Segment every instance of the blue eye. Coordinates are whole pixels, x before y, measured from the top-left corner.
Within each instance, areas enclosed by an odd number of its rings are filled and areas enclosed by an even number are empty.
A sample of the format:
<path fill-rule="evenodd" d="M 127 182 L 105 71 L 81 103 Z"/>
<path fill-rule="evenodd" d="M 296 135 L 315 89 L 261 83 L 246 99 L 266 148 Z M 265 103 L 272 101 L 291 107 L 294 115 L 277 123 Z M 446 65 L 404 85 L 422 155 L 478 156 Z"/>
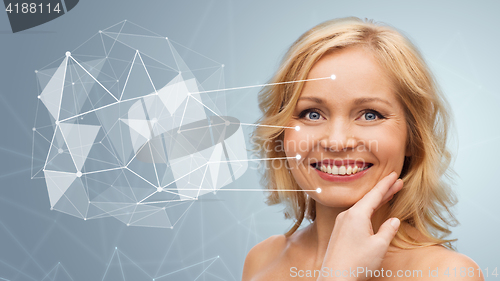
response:
<path fill-rule="evenodd" d="M 366 120 L 370 121 L 377 120 L 377 116 L 379 120 L 380 119 L 384 119 L 385 117 L 381 114 L 374 110 L 368 110 L 370 111 L 366 111 L 363 115 L 364 115 Z"/>
<path fill-rule="evenodd" d="M 298 118 L 304 118 L 308 120 L 314 121 L 319 120 L 323 117 L 318 109 L 310 108 L 312 109 L 307 109 L 302 111 L 299 115 Z"/>
<path fill-rule="evenodd" d="M 319 120 L 321 116 L 318 112 L 316 112 L 312 111 L 314 112 L 309 112 L 307 115 L 309 119 L 314 120 Z"/>
<path fill-rule="evenodd" d="M 365 116 L 367 120 L 375 120 L 376 116 L 373 112 L 368 112 L 364 114 L 366 115 Z"/>

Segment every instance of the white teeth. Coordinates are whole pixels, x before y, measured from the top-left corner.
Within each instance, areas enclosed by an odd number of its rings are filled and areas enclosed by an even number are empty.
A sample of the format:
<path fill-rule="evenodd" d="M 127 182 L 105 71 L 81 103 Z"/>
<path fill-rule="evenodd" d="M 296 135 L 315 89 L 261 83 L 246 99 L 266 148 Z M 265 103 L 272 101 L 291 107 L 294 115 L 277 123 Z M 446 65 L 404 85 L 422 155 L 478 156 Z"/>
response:
<path fill-rule="evenodd" d="M 341 175 L 345 175 L 346 173 L 346 167 L 345 166 L 341 166 L 339 169 L 339 174 Z"/>
<path fill-rule="evenodd" d="M 333 166 L 332 170 L 332 174 L 333 174 L 337 175 L 339 172 L 339 168 L 337 166 Z"/>
<path fill-rule="evenodd" d="M 323 172 L 335 175 L 349 175 L 357 173 L 367 169 L 370 166 L 366 166 L 363 168 L 359 168 L 356 164 L 354 167 L 350 166 L 344 167 L 346 166 L 342 166 L 338 167 L 334 165 L 333 167 L 329 165 L 321 165 L 318 169 L 322 171 Z"/>

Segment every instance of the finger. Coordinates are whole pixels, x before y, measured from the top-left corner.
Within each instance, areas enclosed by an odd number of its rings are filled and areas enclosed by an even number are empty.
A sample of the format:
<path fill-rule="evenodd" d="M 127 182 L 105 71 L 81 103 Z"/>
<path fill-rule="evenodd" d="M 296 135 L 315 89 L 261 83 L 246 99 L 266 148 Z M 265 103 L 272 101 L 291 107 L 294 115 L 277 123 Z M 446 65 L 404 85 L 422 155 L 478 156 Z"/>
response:
<path fill-rule="evenodd" d="M 373 189 L 371 190 L 353 206 L 353 208 L 360 209 L 362 213 L 366 213 L 370 218 L 374 210 L 378 207 L 389 190 L 395 182 L 397 178 L 396 172 L 393 172 L 387 176 L 377 183 Z"/>
<path fill-rule="evenodd" d="M 386 220 L 380 227 L 378 231 L 374 236 L 383 241 L 383 244 L 388 247 L 390 243 L 396 234 L 399 228 L 400 224 L 400 220 L 397 218 L 393 218 Z"/>
<path fill-rule="evenodd" d="M 376 211 L 381 207 L 386 204 L 392 199 L 394 195 L 390 195 L 392 196 L 386 199 L 378 206 L 377 207 L 374 211 Z"/>
<path fill-rule="evenodd" d="M 401 190 L 403 186 L 403 182 L 401 179 L 397 179 L 396 181 L 390 188 L 384 196 L 382 200 L 382 202 L 386 202 L 390 200 L 394 195 L 395 194 Z"/>
<path fill-rule="evenodd" d="M 381 203 L 373 210 L 375 211 L 379 209 L 379 208 L 387 203 L 393 198 L 394 194 L 395 194 L 401 190 L 403 186 L 403 182 L 401 179 L 397 179 L 395 183 L 392 185 L 384 196 Z"/>

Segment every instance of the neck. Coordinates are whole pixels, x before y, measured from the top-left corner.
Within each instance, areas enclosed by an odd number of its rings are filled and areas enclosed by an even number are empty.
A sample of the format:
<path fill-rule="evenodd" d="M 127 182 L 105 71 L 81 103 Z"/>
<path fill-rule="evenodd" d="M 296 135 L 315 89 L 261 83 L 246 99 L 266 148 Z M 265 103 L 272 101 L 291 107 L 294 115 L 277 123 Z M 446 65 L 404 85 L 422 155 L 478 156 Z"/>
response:
<path fill-rule="evenodd" d="M 316 259 L 317 263 L 322 264 L 324 258 L 330 241 L 331 234 L 332 234 L 337 216 L 342 212 L 349 208 L 327 207 L 316 202 L 316 217 L 315 219 L 308 228 L 308 235 L 311 242 L 316 245 Z M 385 204 L 375 211 L 371 219 L 374 232 L 377 232 L 381 224 L 385 221 L 388 208 L 388 204 Z"/>

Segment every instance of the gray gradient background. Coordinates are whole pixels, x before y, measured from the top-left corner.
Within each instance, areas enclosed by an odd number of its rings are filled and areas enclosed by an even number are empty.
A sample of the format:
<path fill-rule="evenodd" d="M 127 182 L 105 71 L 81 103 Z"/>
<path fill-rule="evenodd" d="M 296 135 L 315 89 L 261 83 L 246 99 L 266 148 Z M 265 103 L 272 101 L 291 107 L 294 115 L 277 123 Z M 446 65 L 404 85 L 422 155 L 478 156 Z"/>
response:
<path fill-rule="evenodd" d="M 0 10 L 0 274 L 0 280 L 41 280 L 58 270 L 57 280 L 102 280 L 109 263 L 108 280 L 146 280 L 179 270 L 177 273 L 156 280 L 194 280 L 205 270 L 197 280 L 240 280 L 244 258 L 251 247 L 271 235 L 283 233 L 292 223 L 283 219 L 280 207 L 266 207 L 262 192 L 220 192 L 216 195 L 207 195 L 193 205 L 175 229 L 128 227 L 114 218 L 85 221 L 51 210 L 44 180 L 30 180 L 31 147 L 37 89 L 34 71 L 61 57 L 100 30 L 126 19 L 166 36 L 225 65 L 226 87 L 233 87 L 266 83 L 289 45 L 301 34 L 316 24 L 332 18 L 350 16 L 366 17 L 391 24 L 401 30 L 412 39 L 424 55 L 452 105 L 455 117 L 458 146 L 454 145 L 456 159 L 454 166 L 459 176 L 455 187 L 460 200 L 455 209 L 461 225 L 453 229 L 459 251 L 472 257 L 482 269 L 500 267 L 500 203 L 500 185 L 498 181 L 498 167 L 500 132 L 497 120 L 500 97 L 498 88 L 500 57 L 499 53 L 500 1 L 341 1 L 154 1 L 82 0 L 70 13 L 43 25 L 17 34 L 11 34 L 6 13 Z M 229 114 L 247 123 L 254 123 L 259 115 L 255 88 L 228 95 Z M 259 188 L 259 174 L 250 168 L 243 177 L 225 188 Z M 121 274 L 117 254 L 123 270 Z M 245 127 L 247 135 L 251 128 Z"/>

